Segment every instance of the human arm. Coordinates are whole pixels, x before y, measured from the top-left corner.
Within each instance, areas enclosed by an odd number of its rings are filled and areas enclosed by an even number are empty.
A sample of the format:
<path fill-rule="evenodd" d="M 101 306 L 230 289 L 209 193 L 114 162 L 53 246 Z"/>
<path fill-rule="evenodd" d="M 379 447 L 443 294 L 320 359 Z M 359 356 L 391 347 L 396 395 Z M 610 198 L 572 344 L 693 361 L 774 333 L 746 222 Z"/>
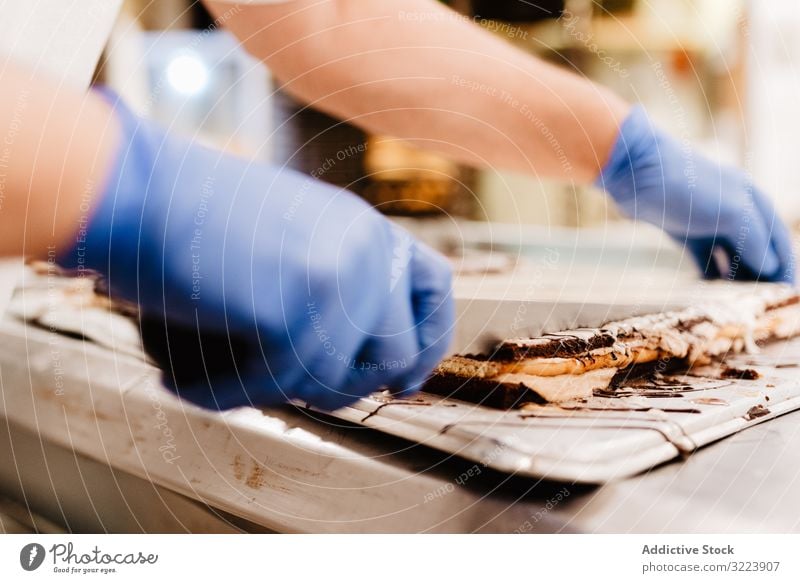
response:
<path fill-rule="evenodd" d="M 322 110 L 356 124 L 373 133 L 393 135 L 438 151 L 469 165 L 495 167 L 585 182 L 593 181 L 606 158 L 629 106 L 608 89 L 526 54 L 432 0 L 329 0 L 296 0 L 275 4 L 232 4 L 218 0 L 205 1 L 218 20 L 235 33 L 251 54 L 264 61 L 279 80 L 283 89 Z"/>
<path fill-rule="evenodd" d="M 183 397 L 204 406 L 221 409 L 251 404 L 273 405 L 295 398 L 333 410 L 383 386 L 402 392 L 418 387 L 449 345 L 454 317 L 448 263 L 352 194 L 291 171 L 218 152 L 172 134 L 135 115 L 112 96 L 85 95 L 30 76 L 26 70 L 3 71 L 3 119 L 7 130 L 0 155 L 4 205 L 0 210 L 0 252 L 58 259 L 60 264 L 84 274 L 90 269 L 103 275 L 113 296 L 138 305 L 146 349 L 164 371 L 164 383 Z"/>
<path fill-rule="evenodd" d="M 310 104 L 374 132 L 391 134 L 473 165 L 497 167 L 595 184 L 606 190 L 629 216 L 659 225 L 689 250 L 706 276 L 790 282 L 794 280 L 790 235 L 767 198 L 740 169 L 723 166 L 656 129 L 641 108 L 631 107 L 607 89 L 511 47 L 433 0 L 328 0 L 295 0 L 274 4 L 232 4 L 219 0 L 205 0 L 216 16 L 238 36 L 248 50 L 267 64 L 287 90 Z M 722 267 L 711 256 L 722 254 Z"/>
<path fill-rule="evenodd" d="M 110 107 L 95 95 L 80 93 L 68 87 L 57 85 L 44 75 L 35 75 L 28 69 L 7 59 L 0 73 L 0 214 L 0 256 L 21 255 L 43 258 L 51 251 L 61 249 L 68 245 L 81 218 L 93 203 L 104 182 L 118 138 L 118 127 Z"/>

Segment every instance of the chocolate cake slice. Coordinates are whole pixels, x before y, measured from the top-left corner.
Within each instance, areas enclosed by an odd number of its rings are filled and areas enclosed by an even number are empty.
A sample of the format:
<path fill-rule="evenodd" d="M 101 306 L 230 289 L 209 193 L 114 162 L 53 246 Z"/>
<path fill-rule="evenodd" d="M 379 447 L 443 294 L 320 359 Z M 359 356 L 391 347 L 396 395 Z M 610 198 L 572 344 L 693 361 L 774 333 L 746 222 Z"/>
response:
<path fill-rule="evenodd" d="M 509 408 L 528 402 L 562 402 L 590 398 L 594 391 L 607 391 L 613 380 L 637 369 L 662 364 L 672 369 L 707 364 L 730 353 L 757 351 L 758 344 L 800 335 L 800 296 L 792 289 L 781 286 L 767 286 L 762 290 L 749 293 L 730 306 L 707 304 L 679 311 L 654 314 L 610 323 L 598 329 L 580 329 L 534 338 L 519 338 L 502 341 L 490 354 L 457 356 L 443 360 L 425 386 L 426 391 L 492 406 Z"/>

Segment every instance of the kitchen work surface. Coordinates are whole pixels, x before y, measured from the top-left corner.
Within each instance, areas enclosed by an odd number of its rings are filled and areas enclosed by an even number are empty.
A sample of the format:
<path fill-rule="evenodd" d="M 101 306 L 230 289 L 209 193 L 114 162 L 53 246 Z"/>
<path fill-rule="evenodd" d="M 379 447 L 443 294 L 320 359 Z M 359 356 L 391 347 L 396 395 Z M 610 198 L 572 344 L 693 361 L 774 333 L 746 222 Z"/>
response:
<path fill-rule="evenodd" d="M 141 361 L 135 326 L 60 278 L 29 279 L 0 326 L 2 413 L 9 421 L 12 454 L 19 443 L 39 443 L 4 463 L 3 488 L 19 499 L 13 480 L 36 464 L 31 456 L 72 456 L 81 469 L 98 462 L 259 526 L 280 531 L 452 531 L 655 530 L 687 528 L 687 519 L 695 530 L 795 530 L 797 522 L 766 503 L 789 494 L 794 481 L 788 444 L 797 437 L 787 417 L 762 423 L 795 407 L 797 392 L 792 376 L 800 346 L 791 341 L 727 364 L 760 371 L 760 379 L 721 379 L 718 370 L 695 371 L 696 378 L 661 377 L 658 387 L 639 386 L 612 402 L 603 398 L 585 410 L 535 408 L 522 411 L 502 411 L 426 396 L 407 402 L 388 401 L 380 395 L 337 413 L 341 420 L 293 406 L 266 411 L 245 408 L 217 415 L 181 402 L 160 386 L 158 371 Z M 752 429 L 698 452 L 696 448 L 735 431 L 756 425 L 781 427 L 780 432 Z M 759 436 L 758 452 L 729 458 L 730 444 L 751 444 Z M 758 512 L 717 500 L 720 488 L 731 489 L 731 500 L 746 499 Z M 682 455 L 685 461 L 625 480 L 620 479 Z M 52 477 L 40 482 L 25 480 L 27 490 L 55 488 Z M 578 482 L 605 482 L 618 478 L 599 490 Z M 712 462 L 698 467 L 692 460 L 711 455 Z M 693 516 L 674 515 L 683 507 L 693 510 Z M 89 495 L 94 486 L 71 484 Z M 769 438 L 768 456 L 759 445 Z M 689 482 L 679 478 L 691 470 Z"/>

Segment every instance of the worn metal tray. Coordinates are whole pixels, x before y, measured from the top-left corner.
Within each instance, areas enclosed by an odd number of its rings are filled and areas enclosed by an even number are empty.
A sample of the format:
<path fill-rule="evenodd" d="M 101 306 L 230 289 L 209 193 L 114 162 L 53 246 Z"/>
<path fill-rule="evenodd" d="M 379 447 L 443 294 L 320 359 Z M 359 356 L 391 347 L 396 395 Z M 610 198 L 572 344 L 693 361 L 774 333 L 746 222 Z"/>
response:
<path fill-rule="evenodd" d="M 691 375 L 662 376 L 655 381 L 633 383 L 614 397 L 596 396 L 584 403 L 561 406 L 545 405 L 507 411 L 427 394 L 407 400 L 392 399 L 389 395 L 377 395 L 335 412 L 333 416 L 446 451 L 500 471 L 538 478 L 575 482 L 602 483 L 642 472 L 753 425 L 800 408 L 800 339 L 770 345 L 758 354 L 735 355 L 727 360 L 728 376 L 738 370 L 757 371 L 759 379 L 725 378 L 719 365 L 695 369 Z"/>
<path fill-rule="evenodd" d="M 507 411 L 426 394 L 405 401 L 380 393 L 330 415 L 416 442 L 474 461 L 478 465 L 525 476 L 574 482 L 601 483 L 642 472 L 750 426 L 800 408 L 800 339 L 772 344 L 757 354 L 736 355 L 727 361 L 727 367 L 757 371 L 759 379 L 722 378 L 720 366 L 694 370 L 692 376 L 665 376 L 650 384 L 632 385 L 614 397 L 596 396 L 584 403 L 567 406 L 546 405 Z M 12 299 L 6 316 L 51 333 L 59 331 L 86 338 L 116 354 L 142 360 L 137 326 L 124 317 L 109 311 L 103 302 L 94 302 L 84 282 L 36 275 L 27 270 L 23 284 Z M 51 355 L 42 353 L 40 357 L 51 365 Z"/>

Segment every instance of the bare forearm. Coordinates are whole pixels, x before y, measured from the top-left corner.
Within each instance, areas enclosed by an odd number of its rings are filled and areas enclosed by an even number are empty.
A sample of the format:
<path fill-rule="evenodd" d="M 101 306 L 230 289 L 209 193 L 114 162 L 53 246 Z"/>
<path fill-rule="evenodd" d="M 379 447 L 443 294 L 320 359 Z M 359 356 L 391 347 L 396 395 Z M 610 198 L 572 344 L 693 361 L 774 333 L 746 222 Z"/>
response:
<path fill-rule="evenodd" d="M 45 256 L 49 250 L 62 248 L 73 240 L 82 219 L 89 212 L 110 164 L 116 139 L 116 126 L 109 108 L 98 97 L 53 84 L 47 79 L 35 78 L 24 68 L 5 62 L 0 70 L 0 164 L 0 255 Z"/>
<path fill-rule="evenodd" d="M 264 60 L 288 91 L 319 108 L 374 132 L 391 134 L 440 151 L 468 164 L 498 167 L 581 181 L 593 180 L 607 157 L 622 119 L 629 106 L 606 89 L 523 53 L 431 0 L 298 0 L 284 4 L 234 7 L 221 2 L 208 2 L 215 13 L 245 44 L 250 52 Z"/>

